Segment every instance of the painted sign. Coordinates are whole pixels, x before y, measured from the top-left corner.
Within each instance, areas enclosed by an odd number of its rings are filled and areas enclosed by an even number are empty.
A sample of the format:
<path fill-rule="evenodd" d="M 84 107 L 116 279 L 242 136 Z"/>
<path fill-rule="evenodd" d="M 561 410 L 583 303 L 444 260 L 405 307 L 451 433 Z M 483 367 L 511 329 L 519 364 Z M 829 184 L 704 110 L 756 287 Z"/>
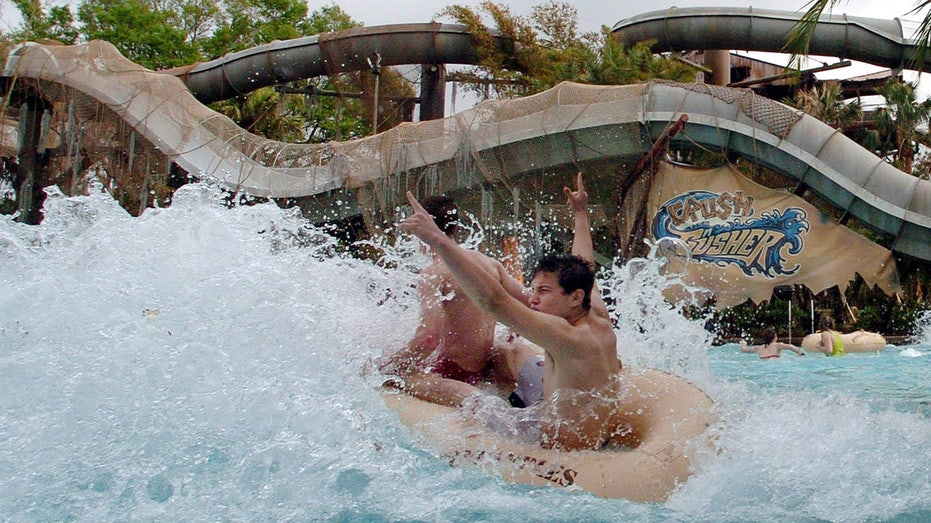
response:
<path fill-rule="evenodd" d="M 898 289 L 897 274 L 891 252 L 833 221 L 804 199 L 784 190 L 776 190 L 762 186 L 745 177 L 730 166 L 707 170 L 700 170 L 663 163 L 655 175 L 649 197 L 650 235 L 654 242 L 669 238 L 688 247 L 690 257 L 686 265 L 677 267 L 685 284 L 712 292 L 719 307 L 733 306 L 750 298 L 757 303 L 770 299 L 775 285 L 803 284 L 817 293 L 838 284 L 843 290 L 859 274 L 871 285 L 878 285 L 890 294 Z M 674 299 L 696 295 L 684 289 L 667 292 L 667 298 Z"/>
<path fill-rule="evenodd" d="M 799 254 L 804 249 L 804 236 L 810 229 L 806 211 L 798 206 L 784 209 L 768 209 L 756 216 L 753 208 L 754 198 L 743 191 L 712 192 L 698 190 L 678 195 L 664 202 L 654 216 L 651 229 L 654 239 L 670 237 L 682 240 L 688 246 L 693 260 L 699 260 L 720 266 L 734 265 L 748 276 L 758 275 L 770 278 L 795 274 L 801 269 L 799 263 L 789 263 L 789 257 Z"/>

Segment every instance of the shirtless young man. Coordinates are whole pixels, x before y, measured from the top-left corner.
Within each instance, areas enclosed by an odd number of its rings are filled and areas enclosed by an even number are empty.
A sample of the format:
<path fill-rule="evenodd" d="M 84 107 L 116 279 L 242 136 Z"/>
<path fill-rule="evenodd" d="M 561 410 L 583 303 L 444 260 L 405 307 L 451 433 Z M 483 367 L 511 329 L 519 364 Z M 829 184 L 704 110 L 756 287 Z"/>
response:
<path fill-rule="evenodd" d="M 576 191 L 565 190 L 574 219 L 573 255 L 551 256 L 543 259 L 534 274 L 529 308 L 508 292 L 494 272 L 486 269 L 475 257 L 442 232 L 409 191 L 407 197 L 415 213 L 401 222 L 401 228 L 418 236 L 441 258 L 465 293 L 481 308 L 525 338 L 542 348 L 545 353 L 543 388 L 543 407 L 540 418 L 541 444 L 546 447 L 565 449 L 599 448 L 612 437 L 617 425 L 617 389 L 621 367 L 616 350 L 616 337 L 603 300 L 596 286 L 592 262 L 594 256 L 587 210 L 588 197 L 579 174 Z"/>
<path fill-rule="evenodd" d="M 514 385 L 513 373 L 508 366 L 513 364 L 507 359 L 520 357 L 516 351 L 527 350 L 523 345 L 514 345 L 507 350 L 494 346 L 496 321 L 494 317 L 477 306 L 459 286 L 442 259 L 433 251 L 433 262 L 421 272 L 418 282 L 421 311 L 420 323 L 414 335 L 405 348 L 384 359 L 379 366 L 383 372 L 397 374 L 403 381 L 400 388 L 419 398 L 436 403 L 457 406 L 468 396 L 476 391 L 474 385 L 491 384 L 499 386 L 507 394 Z M 462 249 L 464 256 L 502 286 L 508 294 L 526 305 L 529 298 L 522 284 L 507 274 L 503 264 L 479 252 Z M 446 238 L 453 243 L 458 227 L 458 209 L 451 198 L 438 196 L 425 199 L 423 209 Z"/>
<path fill-rule="evenodd" d="M 740 340 L 740 350 L 743 352 L 756 352 L 761 360 L 778 358 L 783 350 L 791 350 L 800 356 L 804 356 L 806 352 L 791 344 L 776 341 L 777 337 L 775 329 L 771 328 L 767 328 L 762 334 L 764 342 L 762 345 L 748 346 L 744 340 Z"/>

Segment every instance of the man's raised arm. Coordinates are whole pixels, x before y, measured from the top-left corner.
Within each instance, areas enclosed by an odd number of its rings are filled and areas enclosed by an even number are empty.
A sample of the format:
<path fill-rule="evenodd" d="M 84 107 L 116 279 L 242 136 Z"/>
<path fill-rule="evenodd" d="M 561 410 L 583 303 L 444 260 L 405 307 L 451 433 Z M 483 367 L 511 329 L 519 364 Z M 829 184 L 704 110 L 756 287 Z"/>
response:
<path fill-rule="evenodd" d="M 431 217 L 409 191 L 406 195 L 414 213 L 399 223 L 400 228 L 415 235 L 430 246 L 443 260 L 464 292 L 480 307 L 495 316 L 498 321 L 513 328 L 521 335 L 533 342 L 539 344 L 556 339 L 569 344 L 571 340 L 567 330 L 568 323 L 565 319 L 554 315 L 539 313 L 532 310 L 506 290 L 499 275 L 487 270 L 478 260 L 479 254 L 465 249 L 443 233 L 436 225 Z"/>
<path fill-rule="evenodd" d="M 573 215 L 573 235 L 572 254 L 576 255 L 595 265 L 593 243 L 588 212 L 588 195 L 583 182 L 582 172 L 577 174 L 576 185 L 576 190 L 572 191 L 569 187 L 564 187 L 568 205 Z M 591 295 L 591 309 L 595 314 L 608 318 L 607 308 L 596 283 L 593 287 Z"/>
<path fill-rule="evenodd" d="M 475 253 L 466 250 L 439 229 L 433 219 L 419 203 L 409 190 L 406 196 L 414 212 L 400 223 L 400 228 L 415 235 L 430 246 L 443 260 L 467 295 L 477 304 L 487 310 L 491 310 L 492 303 L 511 297 L 501 283 L 497 274 L 492 274 L 481 265 L 474 257 Z"/>

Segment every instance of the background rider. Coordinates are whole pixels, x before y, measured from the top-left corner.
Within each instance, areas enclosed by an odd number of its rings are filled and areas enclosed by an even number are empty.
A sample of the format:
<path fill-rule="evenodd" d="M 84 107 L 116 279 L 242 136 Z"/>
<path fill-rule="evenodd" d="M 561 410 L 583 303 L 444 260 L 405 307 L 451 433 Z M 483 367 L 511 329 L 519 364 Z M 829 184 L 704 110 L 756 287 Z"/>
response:
<path fill-rule="evenodd" d="M 476 391 L 475 386 L 499 388 L 505 395 L 514 389 L 519 364 L 533 349 L 522 343 L 495 344 L 496 318 L 477 306 L 459 286 L 440 256 L 431 249 L 432 263 L 420 273 L 417 286 L 420 299 L 420 321 L 413 337 L 404 348 L 380 359 L 379 367 L 383 373 L 397 375 L 400 379 L 395 385 L 416 397 L 436 403 L 457 406 L 467 397 Z M 521 282 L 510 276 L 502 264 L 478 251 L 464 250 L 466 256 L 479 268 L 500 284 L 505 291 L 525 306 L 529 305 L 529 295 Z M 458 208 L 450 197 L 434 196 L 423 200 L 423 208 L 446 238 L 454 243 L 459 224 Z"/>
<path fill-rule="evenodd" d="M 791 350 L 800 356 L 804 356 L 805 352 L 794 345 L 777 341 L 777 336 L 775 328 L 767 328 L 762 334 L 764 344 L 760 345 L 748 346 L 744 340 L 740 339 L 740 350 L 743 352 L 756 352 L 761 360 L 776 358 L 780 357 L 782 350 Z"/>
<path fill-rule="evenodd" d="M 821 334 L 817 347 L 822 352 L 827 356 L 837 356 L 844 355 L 844 345 L 840 333 L 834 330 L 835 326 L 834 320 L 829 316 L 822 316 L 819 322 L 819 326 Z"/>

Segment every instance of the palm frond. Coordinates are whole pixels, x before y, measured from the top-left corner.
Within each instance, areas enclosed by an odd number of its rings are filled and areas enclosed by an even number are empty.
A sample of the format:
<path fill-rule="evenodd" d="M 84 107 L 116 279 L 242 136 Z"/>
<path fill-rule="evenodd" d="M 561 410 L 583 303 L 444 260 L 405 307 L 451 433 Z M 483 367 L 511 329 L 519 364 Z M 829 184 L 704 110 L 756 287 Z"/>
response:
<path fill-rule="evenodd" d="M 929 47 L 931 47 L 931 10 L 926 10 L 931 4 L 931 0 L 921 0 L 915 4 L 915 7 L 906 14 L 911 15 L 918 14 L 925 10 L 924 16 L 915 34 L 914 38 L 917 43 L 916 52 L 909 66 L 910 67 L 922 72 L 928 53 Z"/>
<path fill-rule="evenodd" d="M 807 10 L 789 33 L 789 37 L 783 50 L 791 54 L 790 61 L 786 68 L 798 70 L 802 69 L 801 64 L 802 58 L 808 56 L 811 39 L 820 18 L 826 9 L 829 10 L 835 6 L 839 0 L 811 0 L 806 6 Z"/>

